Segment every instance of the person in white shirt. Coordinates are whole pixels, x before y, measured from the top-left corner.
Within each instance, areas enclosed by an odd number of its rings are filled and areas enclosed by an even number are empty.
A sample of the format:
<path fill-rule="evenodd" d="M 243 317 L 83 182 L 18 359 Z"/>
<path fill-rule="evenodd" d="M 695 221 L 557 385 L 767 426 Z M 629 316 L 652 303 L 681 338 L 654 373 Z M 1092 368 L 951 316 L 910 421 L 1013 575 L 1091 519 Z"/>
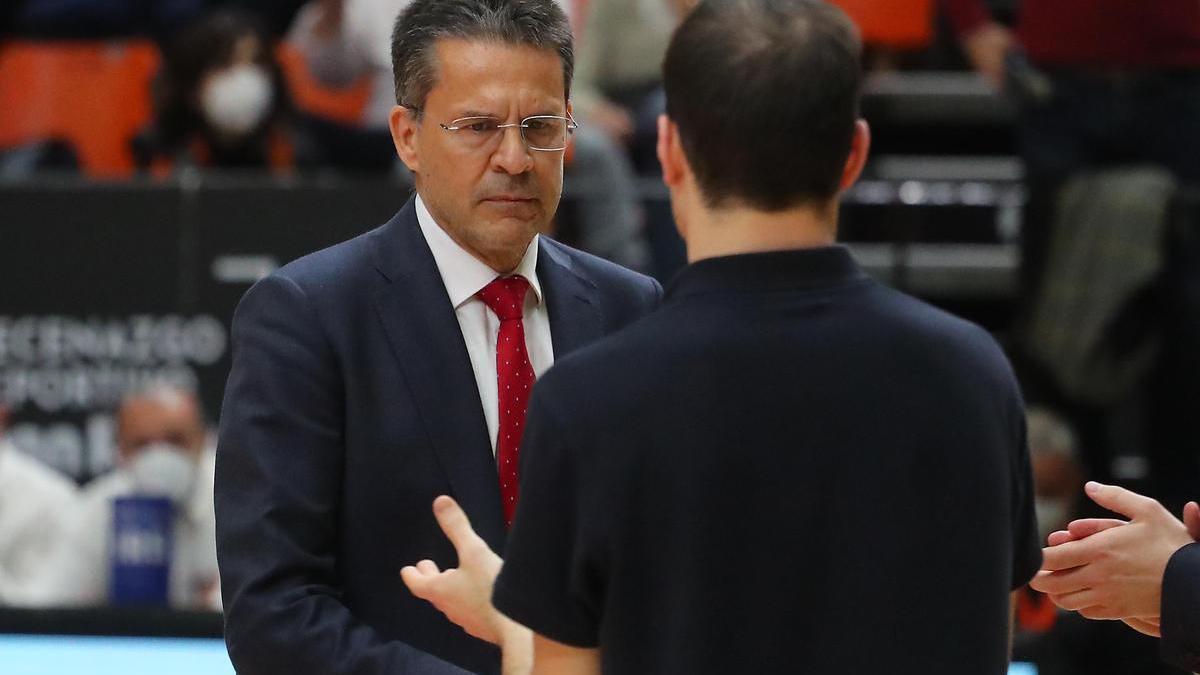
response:
<path fill-rule="evenodd" d="M 411 0 L 312 0 L 301 9 L 286 39 L 304 56 L 309 69 L 318 81 L 335 88 L 349 86 L 365 76 L 373 80 L 371 97 L 363 112 L 361 127 L 378 131 L 382 143 L 389 143 L 388 116 L 396 104 L 392 69 L 391 32 L 397 16 Z M 623 149 L 597 128 L 582 125 L 574 135 L 574 155 L 568 170 L 579 179 L 582 188 L 578 201 L 578 244 L 582 249 L 636 270 L 646 271 L 650 263 L 649 245 L 644 232 L 639 196 L 632 166 Z M 570 18 L 574 4 L 568 0 L 556 0 Z"/>
<path fill-rule="evenodd" d="M 172 608 L 196 610 L 221 608 L 215 547 L 215 524 L 213 500 L 215 453 L 208 444 L 200 404 L 192 393 L 172 388 L 163 388 L 131 395 L 120 405 L 117 422 L 118 468 L 84 487 L 77 510 L 46 572 L 48 593 L 61 606 L 94 606 L 108 603 L 111 562 L 109 546 L 113 524 L 113 501 L 119 497 L 136 495 L 168 497 L 174 506 L 168 597 Z"/>
<path fill-rule="evenodd" d="M 0 405 L 0 606 L 39 606 L 47 603 L 35 581 L 63 534 L 66 519 L 75 507 L 77 492 L 74 484 L 54 470 L 20 451 L 4 437 L 7 415 L 5 408 Z"/>

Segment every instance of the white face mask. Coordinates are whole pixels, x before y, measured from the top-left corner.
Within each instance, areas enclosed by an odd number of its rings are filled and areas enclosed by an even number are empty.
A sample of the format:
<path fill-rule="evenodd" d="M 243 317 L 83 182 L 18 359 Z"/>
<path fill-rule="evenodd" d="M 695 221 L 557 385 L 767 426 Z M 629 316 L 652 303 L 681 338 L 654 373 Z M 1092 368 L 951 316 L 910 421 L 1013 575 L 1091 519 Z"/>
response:
<path fill-rule="evenodd" d="M 1035 497 L 1034 503 L 1040 539 L 1040 544 L 1045 545 L 1048 535 L 1054 531 L 1064 529 L 1068 523 L 1070 505 L 1066 500 L 1055 498 Z"/>
<path fill-rule="evenodd" d="M 244 135 L 256 129 L 269 113 L 274 102 L 274 93 L 270 76 L 263 66 L 243 64 L 222 71 L 210 77 L 201 93 L 200 102 L 202 111 L 210 126 L 219 131 L 233 135 Z"/>
<path fill-rule="evenodd" d="M 176 506 L 182 506 L 190 497 L 195 484 L 197 469 L 196 461 L 189 457 L 186 450 L 169 444 L 161 443 L 148 446 L 140 451 L 129 466 L 137 494 L 169 498 Z"/>

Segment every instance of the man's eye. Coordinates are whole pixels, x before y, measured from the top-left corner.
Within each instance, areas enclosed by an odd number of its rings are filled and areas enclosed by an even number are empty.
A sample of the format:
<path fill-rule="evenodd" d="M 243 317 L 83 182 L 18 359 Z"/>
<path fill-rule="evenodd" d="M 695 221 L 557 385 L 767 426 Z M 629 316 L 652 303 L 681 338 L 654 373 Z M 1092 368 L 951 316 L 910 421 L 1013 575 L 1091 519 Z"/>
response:
<path fill-rule="evenodd" d="M 465 128 L 473 132 L 482 133 L 493 131 L 496 127 L 496 123 L 492 121 L 478 121 L 466 125 Z"/>
<path fill-rule="evenodd" d="M 544 120 L 529 120 L 525 125 L 527 129 L 534 131 L 544 130 L 549 126 L 548 122 Z"/>

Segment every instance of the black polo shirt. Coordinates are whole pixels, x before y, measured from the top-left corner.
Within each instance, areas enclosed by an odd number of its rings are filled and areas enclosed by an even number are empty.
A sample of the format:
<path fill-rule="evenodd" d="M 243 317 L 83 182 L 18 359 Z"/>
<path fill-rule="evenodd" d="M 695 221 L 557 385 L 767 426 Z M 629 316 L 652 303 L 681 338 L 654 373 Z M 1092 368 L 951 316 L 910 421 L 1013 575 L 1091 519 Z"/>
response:
<path fill-rule="evenodd" d="M 569 645 L 601 648 L 605 673 L 1000 674 L 1006 672 L 1009 593 L 1032 577 L 1039 565 L 1022 399 L 1005 356 L 986 331 L 868 279 L 842 247 L 708 259 L 689 266 L 670 286 L 662 309 L 623 331 L 559 361 L 535 387 L 522 452 L 521 500 L 494 597 L 497 608 L 541 634 Z"/>

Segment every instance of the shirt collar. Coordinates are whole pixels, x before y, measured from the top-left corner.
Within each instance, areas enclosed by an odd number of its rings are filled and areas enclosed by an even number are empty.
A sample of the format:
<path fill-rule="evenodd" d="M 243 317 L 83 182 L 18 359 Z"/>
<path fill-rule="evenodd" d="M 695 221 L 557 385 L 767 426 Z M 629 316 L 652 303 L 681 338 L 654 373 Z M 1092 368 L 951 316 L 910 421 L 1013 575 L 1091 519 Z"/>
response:
<path fill-rule="evenodd" d="M 734 255 L 701 260 L 686 267 L 677 274 L 666 289 L 666 299 L 672 299 L 710 292 L 745 291 L 752 292 L 764 291 L 831 288 L 870 279 L 855 262 L 847 248 L 839 245 L 826 247 Z"/>
<path fill-rule="evenodd" d="M 414 199 L 418 223 L 425 239 L 429 246 L 452 304 L 456 309 L 473 298 L 475 294 L 501 275 L 461 247 L 436 222 L 419 195 Z M 539 244 L 539 235 L 534 235 L 524 254 L 511 276 L 520 276 L 526 279 L 534 293 L 535 303 L 540 305 L 542 301 L 542 291 L 536 272 Z"/>

